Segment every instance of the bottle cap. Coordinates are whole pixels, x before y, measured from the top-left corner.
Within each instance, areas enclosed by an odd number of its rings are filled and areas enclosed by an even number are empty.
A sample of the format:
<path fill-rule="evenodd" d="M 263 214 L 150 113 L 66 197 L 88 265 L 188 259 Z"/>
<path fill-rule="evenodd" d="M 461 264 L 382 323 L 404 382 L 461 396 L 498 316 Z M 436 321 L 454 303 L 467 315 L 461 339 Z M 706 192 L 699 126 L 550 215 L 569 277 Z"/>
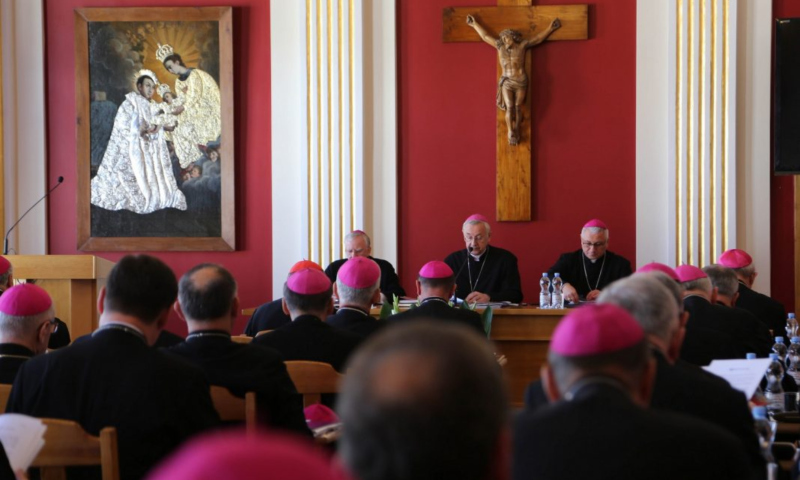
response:
<path fill-rule="evenodd" d="M 770 353 L 769 356 L 770 359 L 773 360 L 778 360 L 779 357 L 777 353 Z"/>
<path fill-rule="evenodd" d="M 756 419 L 765 419 L 767 418 L 767 414 L 766 407 L 762 406 L 757 406 L 752 408 L 752 416 Z"/>
<path fill-rule="evenodd" d="M 547 272 L 543 272 L 543 277 L 548 277 L 548 273 Z"/>
<path fill-rule="evenodd" d="M 796 318 L 795 315 L 795 313 L 789 313 L 788 316 L 788 318 Z"/>
<path fill-rule="evenodd" d="M 792 337 L 790 341 L 792 343 L 800 343 L 800 337 L 794 336 L 796 337 Z"/>
<path fill-rule="evenodd" d="M 784 338 L 781 336 L 776 336 L 775 339 L 776 343 L 784 343 Z"/>
<path fill-rule="evenodd" d="M 560 273 L 556 272 L 555 274 L 554 272 L 554 277 L 560 277 Z"/>
<path fill-rule="evenodd" d="M 756 359 L 756 353 L 751 353 L 753 352 L 746 354 L 746 359 L 750 360 L 752 359 Z"/>

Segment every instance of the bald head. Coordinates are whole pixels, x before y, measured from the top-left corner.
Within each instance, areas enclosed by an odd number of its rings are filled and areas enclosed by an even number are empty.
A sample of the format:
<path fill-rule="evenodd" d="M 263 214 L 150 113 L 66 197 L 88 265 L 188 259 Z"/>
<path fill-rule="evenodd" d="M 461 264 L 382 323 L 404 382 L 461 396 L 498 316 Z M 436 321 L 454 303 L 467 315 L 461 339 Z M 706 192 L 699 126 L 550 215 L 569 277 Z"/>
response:
<path fill-rule="evenodd" d="M 201 321 L 215 320 L 230 315 L 233 308 L 237 292 L 236 281 L 228 271 L 219 265 L 207 263 L 196 266 L 183 275 L 179 284 L 178 298 L 184 315 L 188 320 Z"/>
<path fill-rule="evenodd" d="M 372 339 L 355 355 L 340 393 L 337 410 L 346 426 L 339 448 L 344 462 L 359 480 L 421 480 L 446 478 L 475 479 L 488 478 L 500 436 L 507 419 L 507 397 L 501 371 L 488 344 L 463 326 L 423 322 L 413 322 L 388 329 Z"/>

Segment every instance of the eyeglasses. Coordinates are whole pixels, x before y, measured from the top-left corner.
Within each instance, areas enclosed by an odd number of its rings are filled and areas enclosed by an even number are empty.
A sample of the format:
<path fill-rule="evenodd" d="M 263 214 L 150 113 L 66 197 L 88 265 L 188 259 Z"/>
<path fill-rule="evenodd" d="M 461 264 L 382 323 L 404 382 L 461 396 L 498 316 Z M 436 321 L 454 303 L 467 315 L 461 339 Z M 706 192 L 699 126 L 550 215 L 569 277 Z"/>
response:
<path fill-rule="evenodd" d="M 45 323 L 51 329 L 51 333 L 53 333 L 57 332 L 59 325 L 58 321 L 54 318 L 53 320 Z"/>
<path fill-rule="evenodd" d="M 592 242 L 583 241 L 581 245 L 585 248 L 590 248 L 594 247 L 595 248 L 599 248 L 605 246 L 607 242 L 603 241 L 604 242 L 596 242 L 592 243 Z"/>
<path fill-rule="evenodd" d="M 469 236 L 464 236 L 465 241 L 470 242 L 474 240 L 476 242 L 481 242 L 484 240 L 484 236 L 482 235 L 477 235 L 473 237 Z"/>

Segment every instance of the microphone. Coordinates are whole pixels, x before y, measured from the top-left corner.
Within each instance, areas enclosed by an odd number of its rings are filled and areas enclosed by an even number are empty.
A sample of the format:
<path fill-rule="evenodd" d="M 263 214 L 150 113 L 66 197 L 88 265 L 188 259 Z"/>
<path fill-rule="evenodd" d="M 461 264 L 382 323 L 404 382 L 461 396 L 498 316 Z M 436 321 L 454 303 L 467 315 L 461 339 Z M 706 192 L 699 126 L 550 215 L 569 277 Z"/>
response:
<path fill-rule="evenodd" d="M 473 249 L 473 247 L 471 246 L 467 246 L 467 251 L 468 255 L 466 257 L 465 261 L 459 269 L 457 273 L 455 274 L 454 279 L 457 282 L 458 277 L 463 270 L 463 269 L 467 264 L 469 260 L 470 255 Z M 455 298 L 455 293 L 454 296 Z"/>
<path fill-rule="evenodd" d="M 7 255 L 9 250 L 8 245 L 8 238 L 10 234 L 13 230 L 30 211 L 37 205 L 45 199 L 57 188 L 62 184 L 64 180 L 64 176 L 59 176 L 57 180 L 57 184 L 52 187 L 48 192 L 32 205 L 29 209 L 24 212 L 14 224 L 10 227 L 6 233 L 4 240 L 3 255 Z"/>

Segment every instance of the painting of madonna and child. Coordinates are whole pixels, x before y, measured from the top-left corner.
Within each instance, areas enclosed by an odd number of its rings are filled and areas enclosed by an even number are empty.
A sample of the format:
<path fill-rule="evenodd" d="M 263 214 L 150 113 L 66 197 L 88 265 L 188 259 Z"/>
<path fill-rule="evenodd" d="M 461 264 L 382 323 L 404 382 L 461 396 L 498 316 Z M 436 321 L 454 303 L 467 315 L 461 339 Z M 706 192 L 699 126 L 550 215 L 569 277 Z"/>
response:
<path fill-rule="evenodd" d="M 233 152 L 232 148 L 224 148 L 232 138 L 232 132 L 225 129 L 222 112 L 232 107 L 223 103 L 227 97 L 221 93 L 220 25 L 219 21 L 89 21 L 87 27 L 90 98 L 89 119 L 89 167 L 90 235 L 91 239 L 123 237 L 160 237 L 162 249 L 186 249 L 184 239 L 222 237 L 225 214 L 223 191 L 232 184 L 232 158 L 224 152 Z M 133 243 L 133 249 L 150 246 L 143 244 Z"/>

